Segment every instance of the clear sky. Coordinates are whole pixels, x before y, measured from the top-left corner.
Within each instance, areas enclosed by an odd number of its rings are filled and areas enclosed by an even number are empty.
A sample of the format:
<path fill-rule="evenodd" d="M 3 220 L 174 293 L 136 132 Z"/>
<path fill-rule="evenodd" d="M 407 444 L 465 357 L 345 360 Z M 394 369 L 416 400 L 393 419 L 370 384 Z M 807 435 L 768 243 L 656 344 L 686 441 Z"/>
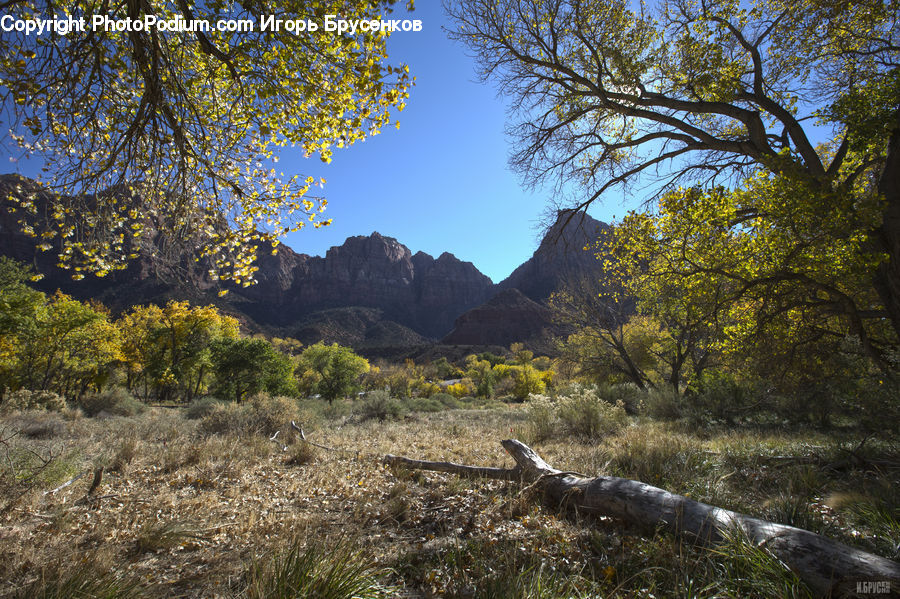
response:
<path fill-rule="evenodd" d="M 406 62 L 417 81 L 404 111 L 399 114 L 400 130 L 388 127 L 379 135 L 345 149 L 335 150 L 330 166 L 318 160 L 291 159 L 289 150 L 282 154 L 280 166 L 295 168 L 298 172 L 328 179 L 323 192 L 329 203 L 325 216 L 335 219 L 331 227 L 319 229 L 306 228 L 285 238 L 286 244 L 297 252 L 318 255 L 352 235 L 367 235 L 375 231 L 397 239 L 413 251 L 423 251 L 436 257 L 445 250 L 470 263 L 497 283 L 535 252 L 540 232 L 537 227 L 550 199 L 551 189 L 529 192 L 506 164 L 510 146 L 504 133 L 506 105 L 492 85 L 478 82 L 475 64 L 461 45 L 448 39 L 444 28 L 449 27 L 438 0 L 419 0 L 409 17 L 423 20 L 422 32 L 395 32 L 389 41 L 389 63 Z M 614 213 L 620 217 L 626 211 L 615 201 L 591 210 L 593 217 L 608 221 Z M 406 11 L 398 8 L 392 18 L 405 18 Z"/>

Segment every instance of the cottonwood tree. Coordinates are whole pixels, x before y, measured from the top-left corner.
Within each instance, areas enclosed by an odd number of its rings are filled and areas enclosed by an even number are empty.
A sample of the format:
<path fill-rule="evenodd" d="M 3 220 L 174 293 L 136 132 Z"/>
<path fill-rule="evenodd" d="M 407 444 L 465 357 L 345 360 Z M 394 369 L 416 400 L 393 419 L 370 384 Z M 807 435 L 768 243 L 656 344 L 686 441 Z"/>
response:
<path fill-rule="evenodd" d="M 310 394 L 317 394 L 330 402 L 350 394 L 358 388 L 361 376 L 370 370 L 370 365 L 366 359 L 358 355 L 349 347 L 340 346 L 336 343 L 329 345 L 320 342 L 306 348 L 300 355 L 297 371 L 300 375 L 300 388 Z"/>
<path fill-rule="evenodd" d="M 109 319 L 107 311 L 101 305 L 83 303 L 58 292 L 50 297 L 27 286 L 26 282 L 34 276 L 27 267 L 4 258 L 0 262 L 0 392 L 22 388 L 29 390 L 49 390 L 71 398 L 81 396 L 90 389 L 100 389 L 105 382 L 113 365 L 121 359 L 119 332 Z"/>
<path fill-rule="evenodd" d="M 749 178 L 757 191 L 780 185 L 794 190 L 780 195 L 805 216 L 821 208 L 832 219 L 847 218 L 848 230 L 825 229 L 836 240 L 853 237 L 840 260 L 867 262 L 865 285 L 877 294 L 877 306 L 856 303 L 855 296 L 832 288 L 809 268 L 794 269 L 792 249 L 804 244 L 783 244 L 772 251 L 786 251 L 778 267 L 764 268 L 740 284 L 749 289 L 777 277 L 804 291 L 803 302 L 821 301 L 820 308 L 866 326 L 885 321 L 891 325 L 894 343 L 900 334 L 900 53 L 900 4 L 895 0 L 866 0 L 859 2 L 760 0 L 745 4 L 734 0 L 663 0 L 651 6 L 620 0 L 454 0 L 445 3 L 457 25 L 452 35 L 477 56 L 484 79 L 494 79 L 515 108 L 513 164 L 531 184 L 550 179 L 579 186 L 586 191 L 577 208 L 585 208 L 616 186 L 656 181 L 661 190 L 681 182 L 707 190 L 723 184 L 740 189 Z M 747 225 L 791 231 L 789 204 L 772 220 L 761 195 L 747 194 L 724 226 L 735 233 Z"/>
<path fill-rule="evenodd" d="M 86 30 L 38 35 L 12 31 L 0 35 L 0 101 L 3 107 L 3 128 L 8 130 L 16 156 L 36 156 L 45 164 L 42 180 L 56 194 L 49 204 L 35 199 L 36 193 L 12 194 L 9 199 L 18 204 L 22 229 L 39 239 L 41 249 L 57 251 L 61 267 L 72 269 L 76 279 L 90 271 L 101 276 L 124 265 L 150 237 L 158 245 L 170 247 L 175 260 L 187 251 L 205 260 L 213 274 L 246 284 L 252 281 L 256 248 L 276 245 L 279 237 L 312 221 L 318 226 L 328 222 L 317 218 L 326 202 L 309 195 L 312 185 L 322 183 L 310 175 L 285 175 L 275 170 L 282 146 L 297 146 L 299 154 L 329 162 L 335 148 L 343 148 L 377 133 L 390 122 L 392 109 L 402 110 L 411 84 L 407 66 L 386 64 L 386 36 L 382 31 L 344 35 L 322 31 L 325 14 L 353 20 L 385 17 L 395 0 L 296 0 L 272 4 L 258 0 L 194 3 L 183 0 L 126 0 L 111 3 L 79 0 L 63 7 L 47 0 L 10 0 L 1 6 L 13 19 L 87 18 Z M 212 30 L 166 31 L 154 27 L 119 31 L 90 28 L 92 15 L 104 15 L 113 20 L 156 18 L 161 20 L 208 21 Z M 261 31 L 262 17 L 309 20 L 319 25 L 318 32 Z M 253 31 L 219 31 L 215 26 L 219 20 L 252 21 Z"/>
<path fill-rule="evenodd" d="M 189 401 L 202 393 L 213 368 L 212 346 L 215 341 L 239 338 L 239 326 L 235 318 L 222 314 L 213 306 L 192 306 L 187 302 L 170 301 L 164 306 L 151 305 L 134 307 L 116 322 L 122 337 L 122 351 L 129 390 L 146 398 L 152 395 L 159 401 L 181 400 Z"/>
<path fill-rule="evenodd" d="M 218 397 L 240 402 L 260 392 L 264 392 L 274 395 L 296 395 L 296 382 L 293 377 L 294 367 L 291 357 L 280 352 L 268 340 L 247 338 L 235 339 L 226 338 L 213 341 L 210 345 L 213 381 L 210 387 L 210 392 Z"/>

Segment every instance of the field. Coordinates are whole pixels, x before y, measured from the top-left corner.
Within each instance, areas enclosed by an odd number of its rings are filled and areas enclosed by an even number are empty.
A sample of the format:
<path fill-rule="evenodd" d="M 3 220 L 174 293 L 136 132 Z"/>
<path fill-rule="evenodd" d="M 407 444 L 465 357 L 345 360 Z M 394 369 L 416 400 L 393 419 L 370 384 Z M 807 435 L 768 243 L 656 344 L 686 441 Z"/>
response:
<path fill-rule="evenodd" d="M 418 597 L 805 597 L 809 591 L 770 555 L 737 539 L 718 551 L 704 551 L 664 533 L 546 508 L 531 489 L 505 482 L 463 480 L 451 475 L 388 469 L 381 464 L 385 453 L 477 465 L 510 466 L 499 441 L 513 436 L 531 444 L 551 464 L 562 469 L 635 478 L 703 501 L 813 530 L 895 560 L 900 550 L 897 445 L 853 431 L 689 425 L 630 416 L 614 430 L 588 438 L 543 421 L 527 405 L 495 402 L 482 408 L 409 413 L 398 419 L 367 418 L 346 401 L 329 406 L 308 402 L 289 410 L 303 421 L 309 439 L 334 450 L 321 449 L 301 441 L 285 420 L 275 441 L 270 438 L 284 406 L 262 405 L 251 419 L 248 407 L 219 410 L 200 419 L 183 408 L 151 408 L 137 415 L 87 417 L 70 408 L 62 413 L 18 412 L 0 417 L 0 597 L 102 596 L 107 597 L 271 597 L 290 580 L 307 579 L 310 596 L 331 597 L 328 585 L 360 584 L 355 596 Z M 88 494 L 99 467 L 103 467 L 100 485 Z M 55 491 L 82 472 L 86 475 Z"/>

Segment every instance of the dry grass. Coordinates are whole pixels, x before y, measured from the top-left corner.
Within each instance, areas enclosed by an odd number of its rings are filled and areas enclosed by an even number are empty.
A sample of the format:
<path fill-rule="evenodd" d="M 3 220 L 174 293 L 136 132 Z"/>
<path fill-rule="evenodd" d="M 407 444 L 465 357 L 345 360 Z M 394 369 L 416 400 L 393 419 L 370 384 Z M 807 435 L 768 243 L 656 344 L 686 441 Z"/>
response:
<path fill-rule="evenodd" d="M 243 597 L 264 560 L 302 546 L 362 548 L 384 584 L 412 597 L 467 596 L 632 596 L 648 589 L 657 596 L 767 596 L 770 587 L 731 589 L 726 580 L 732 570 L 747 575 L 744 561 L 735 566 L 664 536 L 647 535 L 606 520 L 586 522 L 539 507 L 539 499 L 513 485 L 492 481 L 463 481 L 449 475 L 389 470 L 380 463 L 385 454 L 495 466 L 511 466 L 498 441 L 527 429 L 527 415 L 521 407 L 492 410 L 457 410 L 414 415 L 395 422 L 308 416 L 315 442 L 347 451 L 311 450 L 288 429 L 278 439 L 289 445 L 286 452 L 266 434 L 212 434 L 176 409 L 154 409 L 133 418 L 55 420 L 36 435 L 15 435 L 6 442 L 10 449 L 56 455 L 69 466 L 39 481 L 0 516 L 0 596 L 36 595 L 48 571 L 70 571 L 88 559 L 115 584 L 150 597 L 194 596 Z M 558 436 L 535 447 L 549 463 L 561 468 L 639 478 L 708 501 L 765 515 L 776 498 L 797 500 L 808 518 L 839 519 L 837 534 L 854 542 L 849 523 L 861 534 L 856 543 L 883 553 L 889 545 L 869 542 L 856 512 L 838 513 L 821 498 L 856 488 L 868 475 L 864 467 L 817 478 L 806 475 L 804 463 L 773 465 L 758 455 L 793 454 L 837 459 L 846 443 L 820 436 L 773 433 L 686 432 L 673 425 L 644 421 L 590 444 Z M 103 484 L 88 498 L 89 475 L 55 493 L 45 494 L 78 472 L 104 465 Z M 0 429 L 8 431 L 28 420 L 20 415 L 0 421 Z M 7 504 L 12 482 L 0 488 L 0 509 Z M 896 507 L 882 502 L 880 506 L 896 519 Z"/>

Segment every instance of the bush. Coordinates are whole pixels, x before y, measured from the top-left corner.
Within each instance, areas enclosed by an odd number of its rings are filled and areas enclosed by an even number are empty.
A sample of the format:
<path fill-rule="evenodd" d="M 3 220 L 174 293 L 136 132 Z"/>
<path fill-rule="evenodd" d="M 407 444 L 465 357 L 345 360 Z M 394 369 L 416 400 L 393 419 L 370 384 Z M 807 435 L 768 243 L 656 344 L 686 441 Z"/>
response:
<path fill-rule="evenodd" d="M 544 392 L 546 387 L 545 381 L 537 370 L 529 364 L 519 367 L 515 367 L 513 376 L 514 384 L 512 389 L 512 393 L 515 398 L 520 400 L 524 400 L 531 394 L 539 394 Z"/>
<path fill-rule="evenodd" d="M 53 412 L 35 411 L 17 413 L 6 420 L 6 424 L 24 436 L 35 439 L 46 439 L 61 436 L 66 432 L 66 426 L 64 421 L 60 414 Z"/>
<path fill-rule="evenodd" d="M 571 395 L 559 398 L 557 413 L 561 421 L 570 433 L 589 438 L 595 438 L 601 435 L 613 433 L 624 427 L 628 421 L 624 403 L 620 400 L 613 404 L 602 399 L 594 389 L 585 388 L 572 391 Z"/>
<path fill-rule="evenodd" d="M 134 397 L 125 389 L 121 387 L 114 387 L 99 393 L 84 395 L 79 401 L 78 405 L 86 415 L 94 417 L 102 413 L 108 415 L 131 417 L 146 411 L 146 406 Z"/>
<path fill-rule="evenodd" d="M 377 390 L 369 393 L 363 401 L 358 411 L 366 420 L 371 418 L 381 420 L 392 419 L 396 419 L 403 415 L 407 410 L 405 405 L 397 399 L 391 397 L 387 391 L 383 390 Z"/>
<path fill-rule="evenodd" d="M 247 407 L 234 403 L 216 405 L 212 410 L 202 417 L 200 424 L 200 430 L 206 433 L 213 434 L 234 434 L 241 435 L 251 433 L 247 428 L 249 420 Z"/>
<path fill-rule="evenodd" d="M 188 405 L 185 411 L 185 417 L 192 420 L 200 419 L 208 415 L 218 406 L 223 405 L 223 402 L 214 397 L 208 396 L 193 401 Z"/>
<path fill-rule="evenodd" d="M 643 412 L 654 419 L 673 420 L 678 419 L 685 415 L 686 411 L 682 397 L 677 392 L 670 388 L 655 389 L 648 392 L 644 398 Z"/>
<path fill-rule="evenodd" d="M 300 414 L 297 402 L 292 398 L 280 396 L 272 397 L 263 392 L 252 397 L 249 402 L 250 420 L 250 425 L 255 431 L 269 435 L 289 424 L 291 420 L 297 420 Z"/>
<path fill-rule="evenodd" d="M 769 408 L 762 383 L 743 381 L 724 373 L 711 373 L 702 379 L 702 388 L 692 397 L 686 397 L 687 411 L 684 415 L 697 422 L 722 421 L 732 424 L 737 420 L 759 414 Z"/>
<path fill-rule="evenodd" d="M 66 408 L 66 404 L 65 399 L 54 392 L 41 390 L 35 391 L 21 389 L 8 394 L 0 407 L 0 412 L 9 412 L 19 410 L 39 410 L 59 412 Z"/>
<path fill-rule="evenodd" d="M 445 387 L 445 392 L 458 399 L 468 396 L 475 395 L 476 389 L 471 379 L 465 378 L 458 382 Z"/>
<path fill-rule="evenodd" d="M 462 407 L 462 403 L 456 398 L 452 395 L 448 393 L 441 392 L 431 396 L 431 400 L 436 401 L 440 403 L 445 407 L 449 409 L 458 409 Z"/>
<path fill-rule="evenodd" d="M 202 418 L 200 426 L 202 431 L 214 434 L 229 434 L 246 435 L 263 434 L 269 436 L 288 425 L 291 420 L 297 420 L 300 413 L 296 400 L 285 397 L 272 397 L 262 393 L 254 396 L 247 402 L 243 404 L 228 404 L 215 406 Z"/>
<path fill-rule="evenodd" d="M 526 406 L 529 428 L 528 432 L 531 442 L 537 442 L 542 441 L 551 437 L 555 434 L 557 427 L 557 407 L 550 398 L 544 395 L 540 395 L 530 394 Z"/>
<path fill-rule="evenodd" d="M 446 407 L 439 401 L 435 400 L 432 398 L 410 398 L 406 401 L 406 405 L 409 410 L 413 412 L 425 412 L 430 413 L 442 411 Z"/>
<path fill-rule="evenodd" d="M 286 462 L 289 465 L 298 466 L 302 466 L 312 462 L 317 458 L 317 451 L 314 446 L 307 442 L 301 442 L 291 447 Z"/>
<path fill-rule="evenodd" d="M 627 413 L 634 414 L 638 413 L 641 401 L 645 398 L 646 392 L 641 390 L 638 386 L 633 383 L 625 383 L 597 385 L 597 392 L 600 397 L 613 405 L 621 400 Z"/>

